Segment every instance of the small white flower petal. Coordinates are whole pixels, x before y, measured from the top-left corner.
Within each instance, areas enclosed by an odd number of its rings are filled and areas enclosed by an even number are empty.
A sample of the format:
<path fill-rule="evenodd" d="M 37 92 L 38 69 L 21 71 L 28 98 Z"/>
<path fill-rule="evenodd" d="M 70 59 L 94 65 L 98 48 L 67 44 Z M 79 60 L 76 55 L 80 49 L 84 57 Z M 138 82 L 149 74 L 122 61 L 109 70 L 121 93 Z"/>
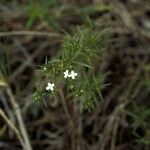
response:
<path fill-rule="evenodd" d="M 46 85 L 51 86 L 51 83 L 50 82 Z"/>
<path fill-rule="evenodd" d="M 55 88 L 50 88 L 51 91 L 55 90 L 53 89 Z"/>
<path fill-rule="evenodd" d="M 51 86 L 54 87 L 54 83 L 52 83 Z"/>
<path fill-rule="evenodd" d="M 47 85 L 46 90 L 49 90 L 49 86 L 48 87 Z"/>
<path fill-rule="evenodd" d="M 64 73 L 64 78 L 70 77 L 69 76 L 69 71 L 67 69 Z"/>

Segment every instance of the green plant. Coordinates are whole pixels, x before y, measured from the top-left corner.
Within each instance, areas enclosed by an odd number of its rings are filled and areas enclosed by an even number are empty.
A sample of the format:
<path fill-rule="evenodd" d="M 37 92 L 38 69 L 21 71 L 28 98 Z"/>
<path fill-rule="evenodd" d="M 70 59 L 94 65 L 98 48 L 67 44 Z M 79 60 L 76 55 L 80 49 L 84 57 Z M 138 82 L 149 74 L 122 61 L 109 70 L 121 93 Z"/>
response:
<path fill-rule="evenodd" d="M 94 25 L 89 19 L 86 26 L 80 28 L 80 27 L 74 30 L 72 35 L 67 34 L 61 48 L 61 50 L 57 57 L 49 61 L 46 60 L 45 64 L 40 66 L 38 80 L 36 84 L 36 91 L 34 97 L 36 101 L 42 100 L 45 101 L 49 96 L 55 98 L 61 89 L 67 88 L 67 98 L 77 102 L 81 110 L 87 110 L 93 109 L 98 99 L 102 98 L 101 93 L 102 89 L 106 86 L 105 81 L 106 73 L 98 72 L 95 67 L 96 64 L 101 62 L 105 51 L 104 44 L 105 46 L 106 36 L 107 30 L 101 27 L 101 31 L 98 30 L 98 25 Z"/>

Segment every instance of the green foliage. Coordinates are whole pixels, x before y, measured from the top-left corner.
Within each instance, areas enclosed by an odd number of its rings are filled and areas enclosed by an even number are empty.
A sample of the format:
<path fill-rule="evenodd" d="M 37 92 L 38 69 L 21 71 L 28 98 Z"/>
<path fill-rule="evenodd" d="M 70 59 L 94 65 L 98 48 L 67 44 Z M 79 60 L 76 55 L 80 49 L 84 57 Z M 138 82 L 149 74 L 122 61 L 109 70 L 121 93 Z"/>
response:
<path fill-rule="evenodd" d="M 101 93 L 102 89 L 106 86 L 105 81 L 105 77 L 106 77 L 105 73 L 96 72 L 95 63 L 100 63 L 103 56 L 105 52 L 104 45 L 106 38 L 107 30 L 101 28 L 101 32 L 99 32 L 99 26 L 93 24 L 89 20 L 87 26 L 80 28 L 75 29 L 71 35 L 67 34 L 62 45 L 61 50 L 57 57 L 50 61 L 46 61 L 45 65 L 40 66 L 39 73 L 39 82 L 37 82 L 37 90 L 35 93 L 35 100 L 44 99 L 48 96 L 53 96 L 57 95 L 60 89 L 65 85 L 67 86 L 67 98 L 77 102 L 82 110 L 89 110 L 93 108 L 97 102 L 97 100 L 102 98 Z M 64 73 L 67 69 L 69 71 L 74 70 L 79 75 L 74 79 L 68 78 L 64 79 Z M 47 92 L 45 89 L 48 82 L 55 83 L 54 91 Z"/>
<path fill-rule="evenodd" d="M 70 88 L 70 94 L 73 98 L 73 100 L 77 101 L 77 102 L 79 105 L 81 110 L 89 110 L 95 108 L 95 104 L 98 102 L 97 99 L 101 99 L 102 97 L 101 92 L 106 85 L 104 84 L 105 80 L 105 74 L 101 74 L 98 76 L 96 76 L 92 74 L 86 74 L 81 78 L 77 80 L 75 84 L 73 83 L 69 84 L 72 85 L 68 88 Z"/>

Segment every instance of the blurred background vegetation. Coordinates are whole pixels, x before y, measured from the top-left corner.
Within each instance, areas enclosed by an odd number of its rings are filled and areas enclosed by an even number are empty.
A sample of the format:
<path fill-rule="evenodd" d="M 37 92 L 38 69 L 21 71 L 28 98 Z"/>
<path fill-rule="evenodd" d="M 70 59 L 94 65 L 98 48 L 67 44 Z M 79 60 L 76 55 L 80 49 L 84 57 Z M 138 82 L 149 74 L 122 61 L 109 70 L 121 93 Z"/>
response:
<path fill-rule="evenodd" d="M 9 150 L 31 149 L 48 150 L 141 150 L 150 150 L 150 0 L 0 0 L 0 149 Z M 75 28 L 82 27 L 88 23 L 87 18 L 91 19 L 94 24 L 102 26 L 93 30 L 98 34 L 101 34 L 104 28 L 108 30 L 108 37 L 105 44 L 102 56 L 102 61 L 95 59 L 95 73 L 103 72 L 107 73 L 104 83 L 108 85 L 101 91 L 102 99 L 92 111 L 85 111 L 81 114 L 77 112 L 73 104 L 68 101 L 65 107 L 58 99 L 46 101 L 47 106 L 43 103 L 34 102 L 32 98 L 35 89 L 36 71 L 39 66 L 45 63 L 46 58 L 50 60 L 58 55 L 66 35 L 72 33 Z M 73 126 L 65 112 L 66 107 L 74 124 Z"/>

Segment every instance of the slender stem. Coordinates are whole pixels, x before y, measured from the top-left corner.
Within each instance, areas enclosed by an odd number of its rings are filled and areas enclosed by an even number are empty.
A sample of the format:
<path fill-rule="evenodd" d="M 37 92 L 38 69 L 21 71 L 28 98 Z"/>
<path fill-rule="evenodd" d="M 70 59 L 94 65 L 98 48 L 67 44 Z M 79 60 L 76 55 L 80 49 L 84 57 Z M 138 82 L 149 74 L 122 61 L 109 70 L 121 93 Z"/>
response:
<path fill-rule="evenodd" d="M 72 122 L 73 124 L 73 122 L 69 113 L 69 111 L 67 107 L 66 101 L 65 100 L 64 95 L 62 91 L 63 90 L 59 90 L 60 95 L 62 103 L 65 113 L 66 116 L 68 120 Z"/>
<path fill-rule="evenodd" d="M 81 102 L 78 106 L 77 104 L 78 110 L 78 143 L 79 147 L 78 145 L 78 150 L 81 150 L 82 138 L 82 134 L 83 130 L 82 132 L 83 127 L 82 116 L 83 118 L 82 114 L 83 116 L 82 106 Z"/>
<path fill-rule="evenodd" d="M 62 89 L 59 90 L 59 91 L 62 103 L 64 111 L 65 111 L 66 116 L 68 120 L 69 125 L 69 129 L 71 144 L 71 150 L 76 150 L 76 137 L 77 133 L 76 128 L 72 119 L 71 118 L 68 108 L 66 102 Z"/>

